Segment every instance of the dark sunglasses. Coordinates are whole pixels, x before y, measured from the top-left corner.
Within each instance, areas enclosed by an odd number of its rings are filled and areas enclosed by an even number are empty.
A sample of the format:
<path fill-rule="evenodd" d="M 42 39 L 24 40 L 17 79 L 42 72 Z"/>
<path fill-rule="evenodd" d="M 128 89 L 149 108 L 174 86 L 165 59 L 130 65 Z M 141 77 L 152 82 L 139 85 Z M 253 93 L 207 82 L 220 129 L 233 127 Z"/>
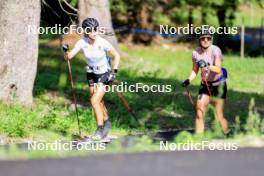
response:
<path fill-rule="evenodd" d="M 205 41 L 206 38 L 207 41 L 211 41 L 212 39 L 212 37 L 204 37 L 200 38 L 201 41 Z"/>

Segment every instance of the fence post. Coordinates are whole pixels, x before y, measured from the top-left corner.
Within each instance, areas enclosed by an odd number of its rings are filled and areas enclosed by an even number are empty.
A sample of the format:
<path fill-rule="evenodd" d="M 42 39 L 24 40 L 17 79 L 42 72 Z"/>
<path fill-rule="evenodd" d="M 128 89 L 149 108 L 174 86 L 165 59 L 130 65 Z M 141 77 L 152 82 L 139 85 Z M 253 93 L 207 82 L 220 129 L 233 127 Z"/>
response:
<path fill-rule="evenodd" d="M 240 37 L 241 41 L 240 46 L 240 57 L 243 58 L 244 58 L 244 54 L 245 42 L 245 30 L 244 21 L 244 17 L 242 17 L 242 23 Z"/>
<path fill-rule="evenodd" d="M 260 49 L 262 46 L 262 39 L 264 26 L 263 25 L 264 21 L 264 17 L 262 17 L 261 20 L 260 35 L 259 44 Z"/>

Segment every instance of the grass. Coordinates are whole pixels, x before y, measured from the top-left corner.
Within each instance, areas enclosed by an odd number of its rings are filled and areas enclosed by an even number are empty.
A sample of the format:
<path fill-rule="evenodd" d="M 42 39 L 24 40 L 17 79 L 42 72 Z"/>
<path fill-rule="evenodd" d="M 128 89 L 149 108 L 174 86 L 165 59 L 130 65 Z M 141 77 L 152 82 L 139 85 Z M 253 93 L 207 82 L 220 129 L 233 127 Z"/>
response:
<path fill-rule="evenodd" d="M 191 66 L 191 49 L 180 46 L 173 46 L 165 48 L 153 46 L 147 47 L 138 46 L 132 47 L 128 47 L 122 44 L 121 49 L 127 53 L 129 57 L 123 58 L 117 80 L 133 84 L 138 82 L 150 85 L 156 84 L 163 85 L 171 85 L 172 91 L 165 93 L 147 93 L 140 91 L 137 93 L 124 93 L 125 97 L 135 112 L 140 121 L 143 126 L 139 127 L 131 115 L 122 104 L 116 93 L 109 93 L 105 96 L 105 100 L 113 125 L 112 133 L 116 135 L 123 136 L 135 131 L 170 129 L 185 129 L 194 127 L 193 119 L 194 113 L 189 101 L 180 85 L 181 80 L 185 79 L 189 74 Z M 6 143 L 18 143 L 30 140 L 40 140 L 53 141 L 57 139 L 68 141 L 72 139 L 73 135 L 78 133 L 75 114 L 70 105 L 71 101 L 70 82 L 69 84 L 67 65 L 62 59 L 60 48 L 51 48 L 47 47 L 46 42 L 42 41 L 39 56 L 37 77 L 35 82 L 34 91 L 34 106 L 30 109 L 26 109 L 19 105 L 6 105 L 2 103 L 0 106 L 0 134 Z M 245 133 L 260 135 L 264 133 L 264 122 L 263 118 L 264 114 L 264 58 L 251 58 L 241 59 L 236 56 L 230 55 L 226 55 L 224 61 L 224 66 L 229 70 L 229 76 L 228 85 L 229 89 L 227 102 L 225 111 L 231 126 L 238 134 Z M 87 135 L 92 133 L 96 129 L 94 115 L 88 101 L 89 97 L 85 74 L 85 63 L 81 54 L 72 61 L 73 72 L 76 88 L 77 99 L 79 104 L 84 105 L 79 110 L 82 131 Z M 206 133 L 204 138 L 213 138 L 224 137 L 214 121 L 213 109 L 209 108 L 206 117 L 206 127 L 212 131 Z M 152 139 L 143 136 L 132 141 L 132 145 L 125 151 L 144 151 L 146 146 L 150 149 L 157 149 L 157 147 L 151 145 Z M 83 155 L 88 153 L 84 152 L 79 153 L 75 151 L 69 153 L 51 152 L 46 153 L 44 152 L 30 152 L 29 157 L 56 156 Z M 193 96 L 196 97 L 200 81 L 199 77 L 192 82 L 190 89 Z M 106 152 L 120 152 L 123 145 L 116 141 Z M 14 156 L 29 156 L 24 153 L 16 152 L 19 154 Z"/>
<path fill-rule="evenodd" d="M 192 51 L 188 49 L 179 49 L 172 47 L 169 49 L 165 49 L 157 47 L 154 48 L 150 47 L 140 48 L 142 47 L 137 47 L 132 50 L 129 48 L 124 48 L 125 51 L 129 53 L 130 56 L 137 59 L 137 65 L 144 64 L 144 67 L 140 70 L 140 74 L 146 72 L 157 73 L 156 77 L 165 78 L 173 78 L 178 80 L 182 80 L 188 76 L 190 71 L 191 63 L 191 57 Z M 228 68 L 229 76 L 229 89 L 245 92 L 260 93 L 264 93 L 263 81 L 264 77 L 263 62 L 263 57 L 255 58 L 249 58 L 241 59 L 237 56 L 233 55 L 224 55 L 224 67 Z M 193 84 L 195 85 L 199 85 L 199 80 L 201 79 L 196 79 Z"/>

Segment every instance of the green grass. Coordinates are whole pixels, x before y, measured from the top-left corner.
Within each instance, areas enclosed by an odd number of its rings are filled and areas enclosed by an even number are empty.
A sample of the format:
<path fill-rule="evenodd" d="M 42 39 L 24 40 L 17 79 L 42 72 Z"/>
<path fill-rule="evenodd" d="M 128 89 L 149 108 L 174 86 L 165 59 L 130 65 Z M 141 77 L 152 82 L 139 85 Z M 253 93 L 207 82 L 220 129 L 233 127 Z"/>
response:
<path fill-rule="evenodd" d="M 148 47 L 143 48 L 133 48 L 133 50 L 126 48 L 123 49 L 128 52 L 131 57 L 135 57 L 135 61 L 140 63 L 135 63 L 137 67 L 141 67 L 140 64 L 144 66 L 139 70 L 140 75 L 145 72 L 157 73 L 157 78 L 173 78 L 178 80 L 182 80 L 187 77 L 190 71 L 191 66 L 192 62 L 191 58 L 192 50 L 168 49 L 164 49 L 156 47 L 154 48 Z M 255 58 L 249 58 L 241 59 L 237 56 L 231 55 L 224 55 L 224 67 L 228 68 L 229 76 L 229 88 L 235 90 L 245 92 L 260 93 L 264 93 L 264 81 L 264 70 L 262 69 L 264 65 L 263 61 L 263 57 Z M 199 85 L 199 79 L 194 80 L 194 85 Z"/>
<path fill-rule="evenodd" d="M 122 58 L 121 66 L 117 80 L 133 84 L 138 82 L 150 85 L 154 84 L 167 85 L 172 85 L 172 91 L 165 93 L 146 93 L 141 91 L 137 93 L 124 93 L 125 97 L 135 112 L 140 121 L 143 126 L 138 126 L 136 122 L 115 93 L 109 93 L 105 96 L 105 100 L 113 125 L 112 133 L 118 135 L 125 135 L 135 131 L 165 129 L 177 129 L 194 128 L 193 120 L 194 114 L 192 107 L 180 84 L 181 80 L 185 79 L 189 74 L 191 67 L 191 49 L 181 46 L 174 46 L 166 48 L 152 46 L 148 47 L 137 46 L 135 47 L 128 47 L 122 44 L 121 49 L 127 53 L 129 57 Z M 40 140 L 53 141 L 57 139 L 62 139 L 68 141 L 72 139 L 73 135 L 78 133 L 75 112 L 70 108 L 71 100 L 71 91 L 67 67 L 61 56 L 61 52 L 59 48 L 55 48 L 43 47 L 44 41 L 40 48 L 37 77 L 35 82 L 34 91 L 34 106 L 30 109 L 26 109 L 19 105 L 0 105 L 0 134 L 5 137 L 7 143 L 11 143 L 24 142 L 28 140 Z M 229 70 L 229 76 L 228 85 L 229 89 L 225 112 L 230 122 L 230 126 L 235 129 L 237 133 L 246 132 L 257 134 L 263 133 L 264 129 L 264 58 L 251 58 L 241 59 L 236 56 L 226 55 L 224 61 L 224 66 Z M 94 115 L 89 103 L 89 97 L 88 88 L 85 76 L 85 63 L 81 54 L 73 60 L 72 64 L 78 102 L 85 107 L 79 109 L 79 113 L 82 131 L 87 135 L 92 133 L 96 128 Z M 213 108 L 209 108 L 206 117 L 206 125 L 207 129 L 213 129 L 214 133 L 206 133 L 206 138 L 223 137 L 214 122 Z M 130 147 L 127 151 L 144 151 L 142 146 L 150 144 L 141 142 L 145 140 L 140 138 L 132 142 L 134 147 Z M 197 96 L 200 80 L 199 75 L 192 83 L 190 87 L 193 97 Z M 51 152 L 46 155 L 41 152 L 37 154 L 33 152 L 29 155 L 32 157 L 47 156 L 60 156 L 60 153 Z M 116 144 L 108 148 L 112 152 L 117 152 L 121 144 Z M 67 154 L 75 156 L 75 152 Z M 87 152 L 83 152 L 80 154 L 87 154 Z M 24 156 L 24 152 L 20 155 Z"/>

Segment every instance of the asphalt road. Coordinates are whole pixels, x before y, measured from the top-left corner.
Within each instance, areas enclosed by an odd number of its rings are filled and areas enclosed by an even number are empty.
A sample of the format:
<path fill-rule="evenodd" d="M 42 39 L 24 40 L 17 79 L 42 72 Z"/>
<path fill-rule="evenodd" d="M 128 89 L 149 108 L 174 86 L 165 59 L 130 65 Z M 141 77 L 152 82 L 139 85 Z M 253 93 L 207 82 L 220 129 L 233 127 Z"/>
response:
<path fill-rule="evenodd" d="M 183 176 L 264 176 L 264 148 L 248 148 L 246 149 L 239 149 L 236 151 L 187 151 L 165 152 L 148 153 L 126 154 L 105 155 L 76 158 L 53 159 L 37 160 L 13 161 L 0 161 L 0 176 L 49 176 L 53 175 L 60 176 L 100 176 L 104 175 L 111 176 L 132 176 L 147 175 L 156 176 L 160 175 L 167 176 L 176 175 Z"/>

